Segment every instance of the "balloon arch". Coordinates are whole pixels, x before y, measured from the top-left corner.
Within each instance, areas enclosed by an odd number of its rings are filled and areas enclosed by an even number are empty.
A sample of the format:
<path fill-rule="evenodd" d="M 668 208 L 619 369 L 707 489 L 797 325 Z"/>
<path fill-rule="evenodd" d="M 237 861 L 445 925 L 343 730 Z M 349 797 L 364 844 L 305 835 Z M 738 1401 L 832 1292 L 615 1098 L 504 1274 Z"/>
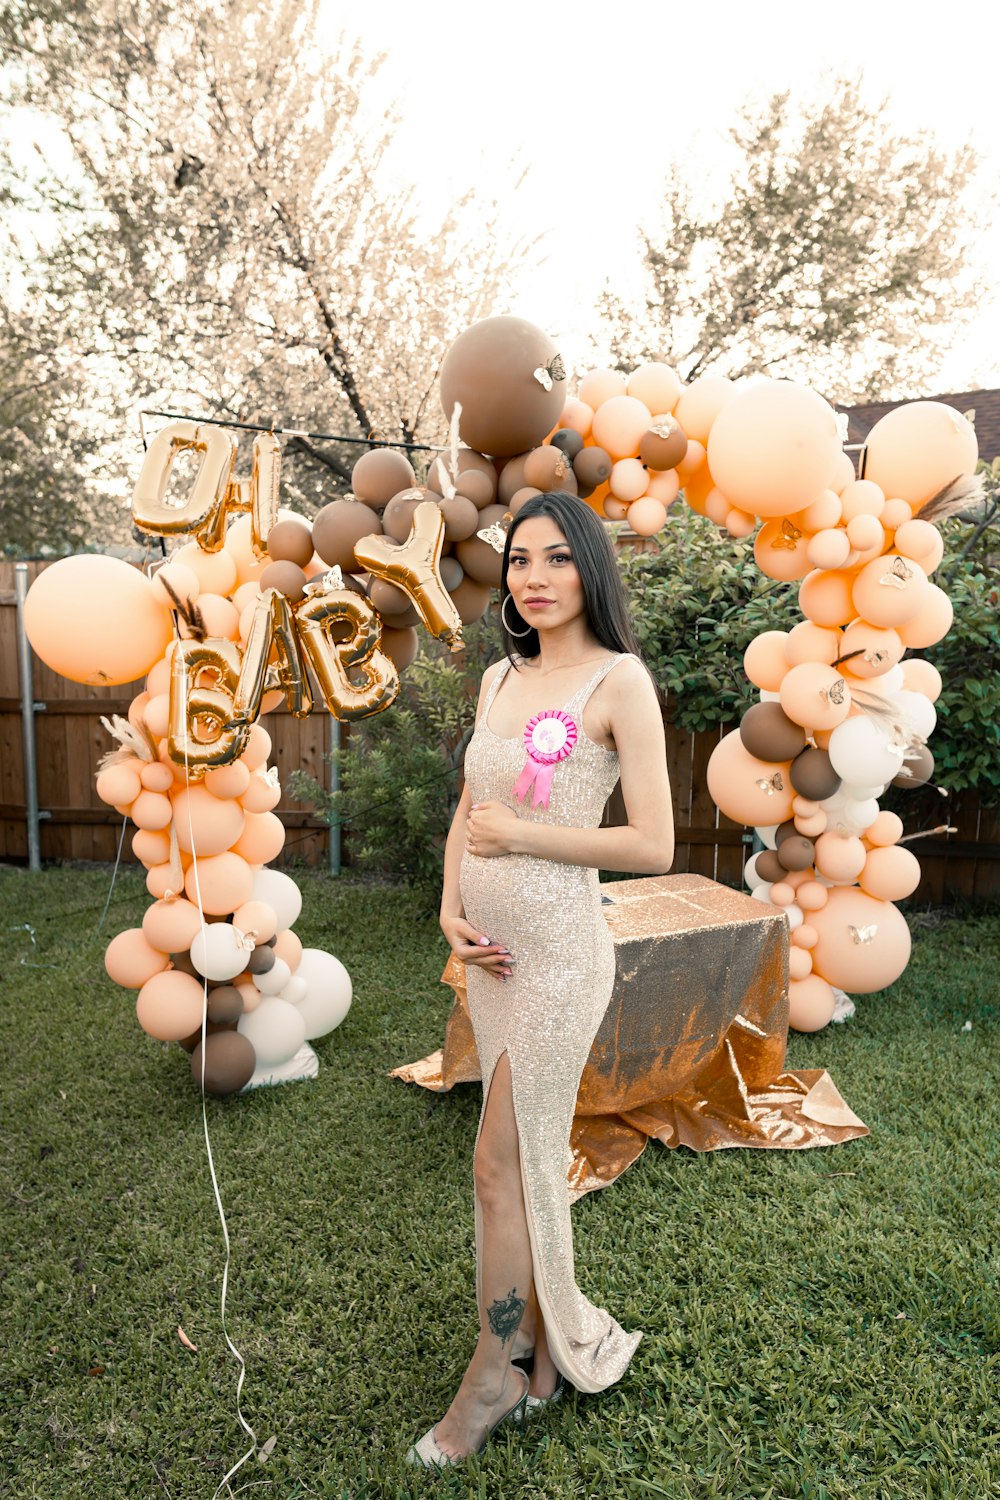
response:
<path fill-rule="evenodd" d="M 455 648 L 498 586 L 506 526 L 529 497 L 558 489 L 651 537 L 679 498 L 738 539 L 757 531 L 753 555 L 765 575 L 799 584 L 802 621 L 789 631 L 764 631 L 746 649 L 743 668 L 761 697 L 710 757 L 710 794 L 727 817 L 756 828 L 765 846 L 745 870 L 755 898 L 784 908 L 790 925 L 790 1024 L 806 1031 L 829 1022 L 836 986 L 855 993 L 880 989 L 900 975 L 910 954 L 907 924 L 894 904 L 914 891 L 920 873 L 898 817 L 877 804 L 889 783 L 917 785 L 929 779 L 939 673 L 915 652 L 942 639 L 952 621 L 951 601 L 931 579 L 944 550 L 935 521 L 967 490 L 978 455 L 972 424 L 943 403 L 913 402 L 886 415 L 869 434 L 859 479 L 842 446 L 835 412 L 818 393 L 790 382 L 703 377 L 686 386 L 665 363 L 588 373 L 568 399 L 564 365 L 551 339 L 523 319 L 499 316 L 474 325 L 454 342 L 441 367 L 441 400 L 453 438 L 420 485 L 407 456 L 392 447 L 373 447 L 353 465 L 351 496 L 330 502 L 311 521 L 279 507 L 280 445 L 271 433 L 255 439 L 250 474 L 236 475 L 237 438 L 221 426 L 174 420 L 153 438 L 134 490 L 131 519 L 143 533 L 183 540 L 149 575 L 111 557 L 86 554 L 59 560 L 38 577 L 28 596 L 24 622 L 34 650 L 53 669 L 81 684 L 110 685 L 146 678 L 97 773 L 97 794 L 136 824 L 133 846 L 153 899 L 140 927 L 117 934 L 105 955 L 110 977 L 137 992 L 138 1022 L 151 1035 L 191 1051 L 194 1077 L 219 1096 L 262 1082 L 310 1075 L 318 1064 L 308 1042 L 338 1025 L 351 1002 L 350 978 L 334 955 L 303 948 L 293 929 L 302 901 L 291 877 L 267 867 L 284 845 L 278 780 L 261 717 L 284 700 L 294 715 L 309 714 L 317 694 L 334 717 L 351 721 L 389 708 L 425 629 Z M 195 455 L 196 476 L 181 497 L 170 475 L 179 454 Z"/>

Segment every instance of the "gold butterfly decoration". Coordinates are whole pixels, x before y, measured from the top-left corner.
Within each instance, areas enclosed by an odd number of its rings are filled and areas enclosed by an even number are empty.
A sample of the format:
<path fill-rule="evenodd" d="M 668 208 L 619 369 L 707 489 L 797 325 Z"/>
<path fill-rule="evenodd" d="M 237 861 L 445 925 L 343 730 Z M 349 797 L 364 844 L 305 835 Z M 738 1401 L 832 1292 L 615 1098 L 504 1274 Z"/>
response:
<path fill-rule="evenodd" d="M 779 533 L 775 536 L 770 545 L 772 550 L 794 550 L 803 533 L 786 518 L 782 522 Z"/>
<path fill-rule="evenodd" d="M 862 653 L 862 659 L 869 665 L 876 666 L 880 665 L 888 656 L 888 651 L 880 648 L 870 650 Z"/>
<path fill-rule="evenodd" d="M 872 941 L 876 935 L 878 930 L 877 924 L 873 924 L 858 928 L 848 923 L 848 930 L 855 944 L 864 944 Z"/>
<path fill-rule="evenodd" d="M 902 557 L 897 556 L 893 560 L 890 570 L 879 579 L 880 584 L 900 589 L 904 589 L 911 578 L 915 576 L 913 570 Z"/>
<path fill-rule="evenodd" d="M 771 778 L 757 778 L 755 783 L 759 790 L 770 796 L 776 793 L 784 790 L 784 783 L 780 772 L 776 772 Z"/>
<path fill-rule="evenodd" d="M 556 354 L 547 365 L 537 367 L 533 372 L 533 376 L 546 391 L 551 392 L 556 382 L 566 381 L 566 366 L 561 354 Z"/>
<path fill-rule="evenodd" d="M 305 593 L 324 593 L 330 590 L 338 590 L 344 587 L 342 568 L 338 565 L 334 565 L 326 573 L 311 580 L 305 587 Z"/>
<path fill-rule="evenodd" d="M 500 520 L 477 532 L 476 536 L 490 546 L 500 554 L 504 551 L 507 533 L 510 527 L 513 517 L 511 512 L 507 512 Z"/>

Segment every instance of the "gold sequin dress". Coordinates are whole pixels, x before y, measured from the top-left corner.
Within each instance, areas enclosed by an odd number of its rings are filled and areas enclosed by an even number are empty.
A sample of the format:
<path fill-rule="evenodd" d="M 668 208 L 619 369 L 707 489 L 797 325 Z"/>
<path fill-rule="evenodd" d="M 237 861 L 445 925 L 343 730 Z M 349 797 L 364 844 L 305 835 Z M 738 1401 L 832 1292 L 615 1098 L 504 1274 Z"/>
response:
<path fill-rule="evenodd" d="M 570 1135 L 580 1078 L 613 989 L 615 962 L 612 939 L 601 909 L 598 870 L 519 854 L 480 858 L 465 852 L 461 865 L 460 888 L 467 919 L 515 957 L 512 976 L 503 982 L 474 965 L 467 965 L 467 997 L 483 1078 L 483 1116 L 495 1065 L 505 1050 L 509 1057 L 535 1287 L 552 1358 L 565 1377 L 581 1391 L 598 1392 L 621 1378 L 643 1334 L 623 1330 L 607 1311 L 592 1304 L 576 1285 L 567 1175 L 571 1160 Z M 511 665 L 505 661 L 495 677 L 465 757 L 465 774 L 474 802 L 494 800 L 516 808 L 523 819 L 580 828 L 597 827 L 619 775 L 618 755 L 586 737 L 582 723 L 585 704 L 596 686 L 624 655 L 609 658 L 561 709 L 575 721 L 579 736 L 571 753 L 555 767 L 548 807 L 533 807 L 530 791 L 519 805 L 512 792 L 527 758 L 522 736 L 502 739 L 489 728 L 489 713 Z M 482 1217 L 476 1198 L 477 1286 L 481 1300 Z"/>

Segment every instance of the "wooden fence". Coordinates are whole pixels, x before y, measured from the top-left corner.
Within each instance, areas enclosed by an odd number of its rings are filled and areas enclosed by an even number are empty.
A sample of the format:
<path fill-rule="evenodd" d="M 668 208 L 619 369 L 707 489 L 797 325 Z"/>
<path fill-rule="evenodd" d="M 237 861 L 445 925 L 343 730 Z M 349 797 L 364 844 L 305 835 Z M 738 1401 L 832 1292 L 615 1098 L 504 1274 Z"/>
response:
<path fill-rule="evenodd" d="M 68 682 L 33 658 L 38 797 L 44 816 L 40 829 L 42 860 L 113 861 L 122 829 L 122 818 L 99 800 L 94 787 L 96 764 L 111 742 L 99 719 L 112 713 L 124 715 L 143 682 L 108 689 L 88 688 Z M 921 860 L 923 876 L 914 900 L 937 902 L 959 896 L 976 902 L 1000 893 L 1000 818 L 969 795 L 945 800 L 934 793 L 913 793 L 906 821 L 909 830 L 948 822 L 958 829 L 954 835 L 921 839 L 912 846 Z M 667 750 L 676 821 L 676 873 L 692 872 L 737 885 L 750 848 L 748 833 L 718 812 L 707 790 L 707 762 L 726 727 L 694 734 L 675 728 L 667 711 Z M 27 859 L 24 770 L 13 563 L 0 563 L 0 861 L 23 862 Z M 293 769 L 301 768 L 323 781 L 333 722 L 322 710 L 301 721 L 280 708 L 264 720 L 273 742 L 272 764 L 276 765 L 284 788 Z M 278 810 L 289 834 L 279 863 L 326 864 L 329 830 L 310 810 L 286 794 Z M 617 790 L 608 807 L 607 821 L 622 822 L 624 810 Z M 123 857 L 131 861 L 130 830 L 124 841 Z M 345 864 L 350 862 L 350 839 L 344 845 Z M 31 563 L 29 579 L 44 565 Z"/>

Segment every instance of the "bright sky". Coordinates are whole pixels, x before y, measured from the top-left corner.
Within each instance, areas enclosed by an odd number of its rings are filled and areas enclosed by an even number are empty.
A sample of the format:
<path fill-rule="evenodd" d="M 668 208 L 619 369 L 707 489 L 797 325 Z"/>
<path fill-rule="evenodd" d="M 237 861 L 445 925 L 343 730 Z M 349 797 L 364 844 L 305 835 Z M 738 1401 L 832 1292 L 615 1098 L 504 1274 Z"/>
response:
<path fill-rule="evenodd" d="M 627 288 L 637 284 L 637 224 L 655 207 L 658 183 L 671 159 L 679 161 L 692 183 L 710 189 L 727 175 L 729 127 L 740 102 L 788 89 L 795 95 L 819 92 L 826 73 L 860 76 L 871 99 L 888 98 L 887 122 L 898 131 L 929 129 L 944 147 L 971 141 L 984 156 L 983 190 L 996 191 L 1000 176 L 995 97 L 989 74 L 1000 37 L 999 7 L 977 0 L 951 7 L 914 0 L 843 0 L 829 5 L 787 0 L 665 4 L 663 0 L 502 0 L 495 4 L 367 0 L 350 15 L 337 0 L 327 0 L 332 34 L 345 25 L 369 48 L 387 53 L 382 80 L 405 110 L 392 164 L 404 180 L 414 181 L 427 206 L 438 209 L 475 179 L 506 208 L 518 233 L 545 235 L 546 264 L 524 274 L 509 309 L 548 328 L 578 373 L 591 362 L 587 336 L 597 330 L 594 301 L 607 280 Z M 980 244 L 980 266 L 994 293 L 970 335 L 963 335 L 931 383 L 939 392 L 1000 385 L 1000 220 Z M 516 195 L 512 185 L 524 166 L 529 179 Z"/>

